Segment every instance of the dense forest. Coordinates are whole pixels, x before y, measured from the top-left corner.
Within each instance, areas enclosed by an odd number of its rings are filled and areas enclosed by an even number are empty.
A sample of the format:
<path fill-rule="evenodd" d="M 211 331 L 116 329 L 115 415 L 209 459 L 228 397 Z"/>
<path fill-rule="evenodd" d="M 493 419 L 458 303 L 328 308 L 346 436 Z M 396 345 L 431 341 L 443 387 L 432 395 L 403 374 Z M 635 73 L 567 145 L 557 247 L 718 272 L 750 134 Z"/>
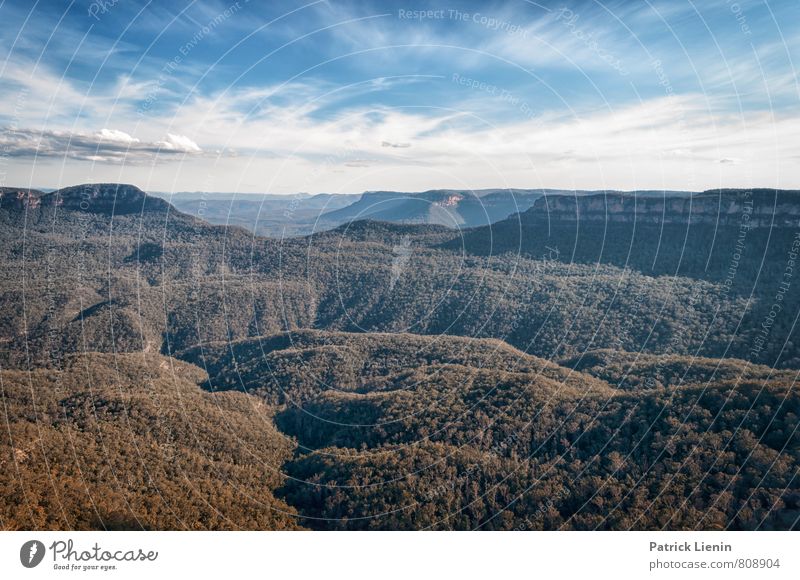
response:
<path fill-rule="evenodd" d="M 582 197 L 542 196 L 531 208 L 496 224 L 468 229 L 361 221 L 298 239 L 265 239 L 240 228 L 208 225 L 131 186 L 100 184 L 46 193 L 8 189 L 0 191 L 0 241 L 5 249 L 0 282 L 0 382 L 6 426 L 0 439 L 0 525 L 7 529 L 793 529 L 800 527 L 800 448 L 797 431 L 800 402 L 794 383 L 800 364 L 796 324 L 800 308 L 795 276 L 800 193 L 769 190 L 708 192 L 677 201 L 612 194 Z"/>
<path fill-rule="evenodd" d="M 211 394 L 196 387 L 204 375 L 197 367 L 155 354 L 112 355 L 93 353 L 68 357 L 61 369 L 41 369 L 33 372 L 3 371 L 0 375 L 6 417 L 12 420 L 3 434 L 0 519 L 5 529 L 297 529 L 296 511 L 272 494 L 284 480 L 280 466 L 292 456 L 294 444 L 273 427 L 270 408 L 238 392 Z"/>

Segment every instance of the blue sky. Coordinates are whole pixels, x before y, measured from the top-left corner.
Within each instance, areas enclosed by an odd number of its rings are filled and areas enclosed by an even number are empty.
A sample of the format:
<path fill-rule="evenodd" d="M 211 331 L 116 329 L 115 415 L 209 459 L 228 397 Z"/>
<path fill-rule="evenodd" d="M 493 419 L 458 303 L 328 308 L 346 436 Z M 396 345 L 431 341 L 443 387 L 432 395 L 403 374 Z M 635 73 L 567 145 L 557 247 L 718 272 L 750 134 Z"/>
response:
<path fill-rule="evenodd" d="M 382 189 L 518 187 L 703 189 L 721 186 L 800 187 L 800 89 L 795 68 L 800 61 L 800 3 L 795 0 L 584 2 L 231 2 L 144 2 L 97 0 L 93 2 L 4 2 L 0 3 L 0 184 L 55 187 L 90 181 L 124 181 L 158 191 L 347 192 Z"/>

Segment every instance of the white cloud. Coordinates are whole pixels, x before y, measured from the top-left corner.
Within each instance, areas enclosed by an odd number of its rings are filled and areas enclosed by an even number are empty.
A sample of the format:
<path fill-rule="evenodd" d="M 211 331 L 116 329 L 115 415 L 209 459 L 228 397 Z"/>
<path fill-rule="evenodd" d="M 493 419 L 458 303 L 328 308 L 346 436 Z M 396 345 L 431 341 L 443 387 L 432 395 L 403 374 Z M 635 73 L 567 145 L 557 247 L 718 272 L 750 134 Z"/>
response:
<path fill-rule="evenodd" d="M 200 147 L 196 143 L 186 136 L 167 133 L 167 139 L 158 143 L 159 146 L 166 150 L 170 151 L 190 153 L 198 153 L 202 151 Z"/>
<path fill-rule="evenodd" d="M 130 144 L 138 143 L 139 140 L 122 131 L 103 128 L 97 135 L 101 140 Z"/>

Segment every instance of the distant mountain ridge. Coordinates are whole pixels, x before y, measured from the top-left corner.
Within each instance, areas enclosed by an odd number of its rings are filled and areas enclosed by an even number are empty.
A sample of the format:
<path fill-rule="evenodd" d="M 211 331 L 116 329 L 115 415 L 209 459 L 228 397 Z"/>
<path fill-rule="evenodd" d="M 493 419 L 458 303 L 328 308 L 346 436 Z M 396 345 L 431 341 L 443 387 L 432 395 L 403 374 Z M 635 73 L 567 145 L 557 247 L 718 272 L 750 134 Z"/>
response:
<path fill-rule="evenodd" d="M 577 196 L 590 196 L 600 194 L 624 194 L 624 192 L 587 190 L 494 188 L 478 190 L 458 189 L 438 189 L 421 192 L 371 191 L 365 192 L 358 201 L 342 209 L 324 214 L 322 219 L 331 222 L 345 222 L 365 219 L 401 223 L 419 223 L 443 225 L 457 229 L 488 225 L 529 209 L 542 197 Z M 672 196 L 677 197 L 691 196 L 692 192 L 644 190 L 626 193 L 640 197 Z"/>
<path fill-rule="evenodd" d="M 452 228 L 471 227 L 488 224 L 529 208 L 542 193 L 534 190 L 464 190 L 432 190 L 419 193 L 407 193 L 387 191 L 365 192 L 358 201 L 342 209 L 328 213 L 323 216 L 327 221 L 342 222 L 366 219 L 404 223 L 422 223 L 444 225 Z"/>
<path fill-rule="evenodd" d="M 361 194 L 301 193 L 291 195 L 182 192 L 174 195 L 163 193 L 155 194 L 173 203 L 180 210 L 218 225 L 240 225 L 259 235 L 274 237 L 300 236 L 331 229 L 352 221 L 367 220 L 409 224 L 426 224 L 443 225 L 453 229 L 463 229 L 492 224 L 528 209 L 542 196 L 580 196 L 612 192 L 585 190 L 492 188 L 479 190 L 459 189 L 438 189 L 419 192 L 383 191 L 368 191 Z M 642 190 L 634 192 L 639 197 L 689 197 L 693 192 L 677 191 Z"/>
<path fill-rule="evenodd" d="M 368 220 L 407 224 L 426 224 L 441 225 L 454 229 L 466 229 L 492 224 L 529 209 L 542 197 L 570 196 L 575 197 L 620 193 L 583 190 L 494 188 L 479 190 L 439 189 L 420 192 L 370 191 L 360 194 L 246 194 L 203 192 L 180 192 L 173 194 L 162 192 L 145 193 L 135 186 L 126 184 L 99 183 L 74 186 L 55 190 L 42 190 L 10 187 L 0 188 L 0 205 L 20 208 L 51 207 L 74 204 L 74 208 L 94 212 L 112 212 L 118 214 L 168 207 L 161 202 L 166 202 L 182 212 L 216 225 L 241 226 L 258 235 L 277 238 L 301 236 L 332 229 L 351 221 Z M 632 193 L 641 198 L 665 196 L 688 197 L 692 192 L 643 190 Z"/>

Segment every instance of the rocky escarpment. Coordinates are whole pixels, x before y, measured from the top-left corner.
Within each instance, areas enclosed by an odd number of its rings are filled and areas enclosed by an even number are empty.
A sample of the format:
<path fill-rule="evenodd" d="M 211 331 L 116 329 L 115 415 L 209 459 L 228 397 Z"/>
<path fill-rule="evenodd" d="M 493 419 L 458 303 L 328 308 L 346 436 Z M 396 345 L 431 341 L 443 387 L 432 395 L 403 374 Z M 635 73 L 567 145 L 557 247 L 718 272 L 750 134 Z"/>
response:
<path fill-rule="evenodd" d="M 162 199 L 149 196 L 139 188 L 129 184 L 85 184 L 58 190 L 41 199 L 43 204 L 59 205 L 69 209 L 92 213 L 111 214 L 120 214 L 139 213 L 145 211 L 165 211 L 170 207 L 169 203 Z"/>
<path fill-rule="evenodd" d="M 723 190 L 708 190 L 691 196 L 669 197 L 642 196 L 617 192 L 584 196 L 543 196 L 523 216 L 524 221 L 534 221 L 598 223 L 685 224 L 707 224 L 723 226 L 776 227 L 795 227 L 800 225 L 800 191 L 765 189 L 741 190 Z"/>
<path fill-rule="evenodd" d="M 163 199 L 149 196 L 136 186 L 125 184 L 86 184 L 60 189 L 48 194 L 37 190 L 18 188 L 0 188 L 0 207 L 10 210 L 30 210 L 40 208 L 58 207 L 88 213 L 114 215 L 138 213 L 146 211 L 167 211 L 171 205 Z"/>
<path fill-rule="evenodd" d="M 461 239 L 448 241 L 442 247 L 478 255 L 516 254 L 544 260 L 586 264 L 602 264 L 637 270 L 649 276 L 675 275 L 701 279 L 723 285 L 726 290 L 749 294 L 756 283 L 769 295 L 774 295 L 786 267 L 794 259 L 800 240 L 796 231 L 800 225 L 800 191 L 754 189 L 750 190 L 711 190 L 689 196 L 648 196 L 635 193 L 608 192 L 583 196 L 544 196 L 527 211 L 490 226 L 469 231 Z M 776 265 L 768 273 L 764 268 L 765 264 Z"/>

